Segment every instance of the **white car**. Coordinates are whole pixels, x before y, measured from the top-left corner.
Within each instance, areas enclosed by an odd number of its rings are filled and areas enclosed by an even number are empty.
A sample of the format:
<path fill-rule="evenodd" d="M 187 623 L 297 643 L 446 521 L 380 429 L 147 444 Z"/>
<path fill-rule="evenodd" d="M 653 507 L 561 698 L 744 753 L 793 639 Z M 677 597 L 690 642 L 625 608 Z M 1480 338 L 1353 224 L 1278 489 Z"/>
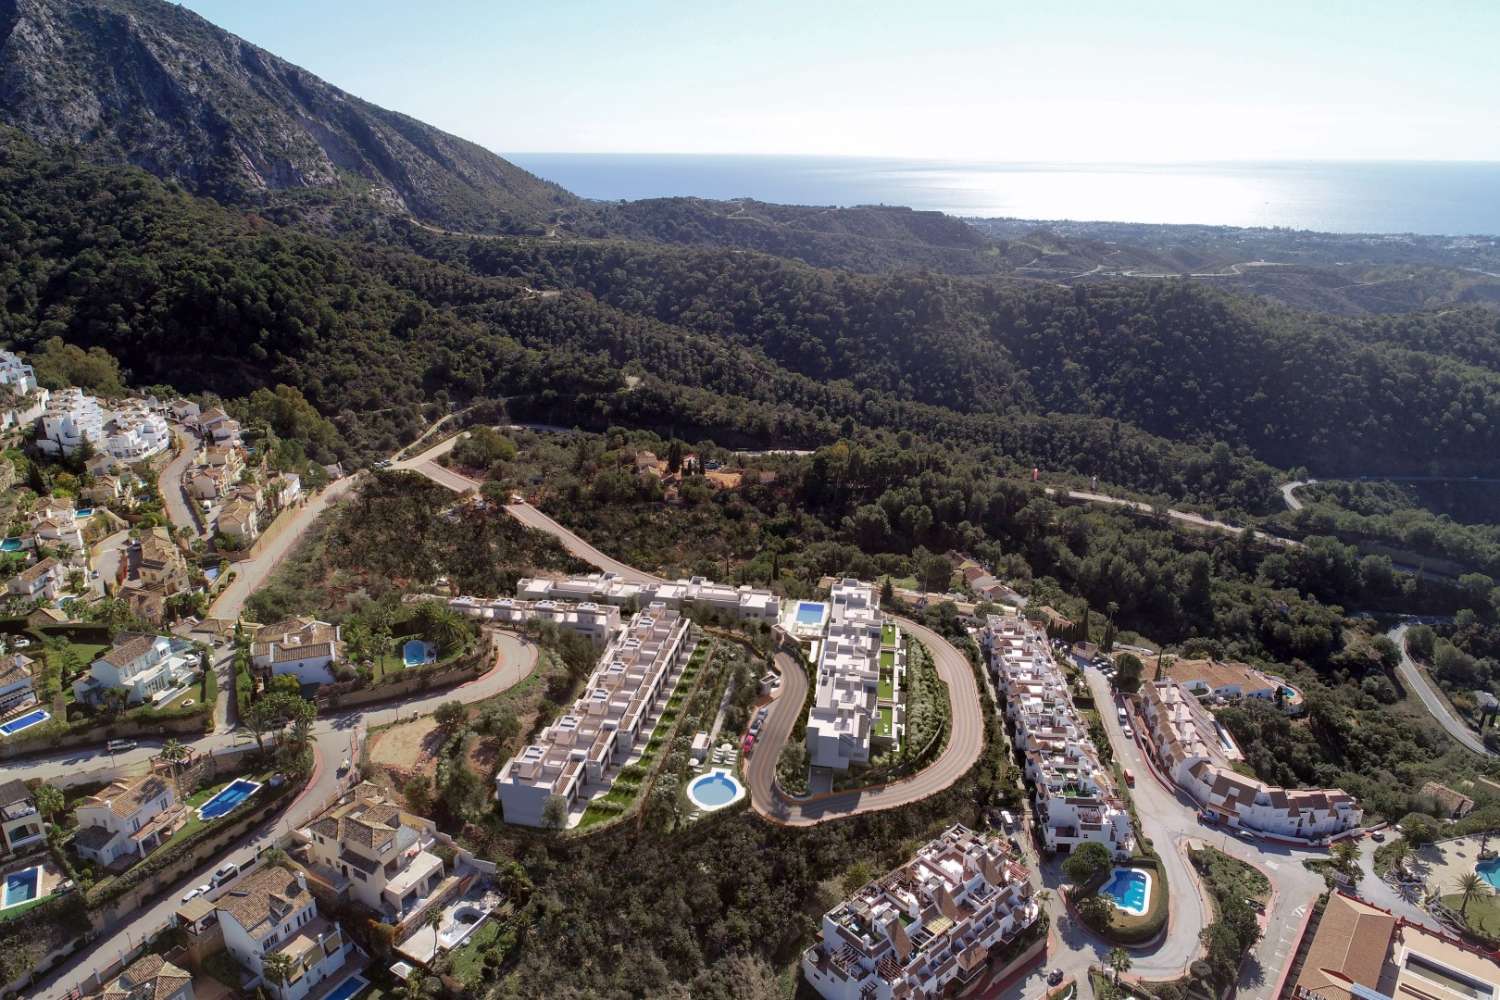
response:
<path fill-rule="evenodd" d="M 1123 733 L 1126 739 L 1134 740 L 1134 733 L 1132 727 L 1128 724 L 1123 727 Z"/>
<path fill-rule="evenodd" d="M 180 902 L 185 903 L 209 892 L 211 887 L 207 884 L 204 884 L 191 889 L 180 898 Z"/>

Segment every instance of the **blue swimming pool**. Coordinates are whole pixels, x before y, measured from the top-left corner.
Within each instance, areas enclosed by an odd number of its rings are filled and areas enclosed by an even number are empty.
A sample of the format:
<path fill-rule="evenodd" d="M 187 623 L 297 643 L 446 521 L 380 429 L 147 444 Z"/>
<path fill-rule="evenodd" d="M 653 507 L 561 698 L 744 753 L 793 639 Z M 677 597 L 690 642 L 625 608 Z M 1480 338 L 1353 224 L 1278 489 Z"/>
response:
<path fill-rule="evenodd" d="M 796 613 L 796 621 L 798 625 L 809 626 L 817 626 L 822 623 L 825 609 L 823 604 L 815 602 L 799 602 Z"/>
<path fill-rule="evenodd" d="M 51 718 L 50 713 L 40 708 L 0 725 L 0 733 L 9 736 L 46 721 Z"/>
<path fill-rule="evenodd" d="M 3 891 L 3 898 L 0 898 L 0 909 L 9 908 L 36 899 L 40 880 L 41 868 L 38 866 L 12 873 L 6 876 Z"/>
<path fill-rule="evenodd" d="M 14 552 L 19 551 L 23 548 L 22 538 L 5 538 L 0 544 L 0 551 L 9 552 Z"/>
<path fill-rule="evenodd" d="M 349 1000 L 369 985 L 368 981 L 359 975 L 353 975 L 341 982 L 336 988 L 325 995 L 324 1000 Z"/>
<path fill-rule="evenodd" d="M 417 666 L 433 662 L 436 658 L 435 647 L 430 643 L 417 639 L 407 640 L 403 647 L 403 660 L 407 667 Z"/>
<path fill-rule="evenodd" d="M 1493 888 L 1500 890 L 1500 859 L 1492 859 L 1478 863 L 1476 867 L 1476 873 Z"/>
<path fill-rule="evenodd" d="M 1128 913 L 1139 916 L 1146 914 L 1151 884 L 1151 875 L 1141 869 L 1116 867 L 1113 871 L 1110 879 L 1100 890 L 1100 895 L 1110 899 L 1116 907 Z"/>
<path fill-rule="evenodd" d="M 79 518 L 86 518 L 92 516 L 94 512 L 94 508 L 83 508 L 76 511 L 76 516 Z"/>
<path fill-rule="evenodd" d="M 739 799 L 743 794 L 743 788 L 738 781 L 725 771 L 717 770 L 693 780 L 688 789 L 689 798 L 699 807 L 709 811 L 723 807 Z"/>
<path fill-rule="evenodd" d="M 261 787 L 260 783 L 244 779 L 236 779 L 197 809 L 200 820 L 208 820 L 218 818 L 232 811 Z"/>

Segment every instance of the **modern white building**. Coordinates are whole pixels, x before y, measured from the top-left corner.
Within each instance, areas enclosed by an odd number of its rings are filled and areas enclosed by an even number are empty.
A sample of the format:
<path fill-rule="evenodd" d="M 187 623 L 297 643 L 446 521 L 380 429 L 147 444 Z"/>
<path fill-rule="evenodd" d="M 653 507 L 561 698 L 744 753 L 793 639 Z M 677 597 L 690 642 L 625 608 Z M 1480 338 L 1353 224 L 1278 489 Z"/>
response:
<path fill-rule="evenodd" d="M 39 388 L 32 365 L 24 363 L 15 353 L 0 349 L 0 384 L 6 387 L 16 394 L 24 396 Z"/>
<path fill-rule="evenodd" d="M 460 596 L 449 600 L 447 606 L 470 617 L 498 624 L 518 625 L 530 621 L 551 621 L 564 630 L 578 633 L 601 647 L 619 630 L 621 622 L 620 609 L 615 605 L 590 602 L 571 603 L 546 599 L 531 601 L 515 598 L 482 599 L 469 596 Z"/>
<path fill-rule="evenodd" d="M 46 827 L 29 788 L 19 779 L 11 779 L 0 783 L 0 844 L 8 854 L 16 854 L 41 845 L 45 839 Z"/>
<path fill-rule="evenodd" d="M 189 643 L 157 635 L 138 635 L 117 642 L 115 646 L 93 661 L 88 674 L 74 682 L 75 698 L 95 703 L 102 698 L 105 690 L 115 688 L 125 690 L 128 704 L 162 700 L 194 678 L 196 662 Z"/>
<path fill-rule="evenodd" d="M 34 660 L 18 652 L 8 652 L 0 655 L 0 719 L 11 712 L 27 707 L 36 702 L 35 685 L 36 672 Z"/>
<path fill-rule="evenodd" d="M 166 419 L 143 400 L 131 398 L 120 401 L 112 410 L 105 429 L 104 451 L 119 461 L 129 463 L 138 462 L 163 450 L 171 443 L 171 432 Z"/>
<path fill-rule="evenodd" d="M 813 703 L 806 726 L 806 745 L 811 766 L 843 770 L 870 762 L 872 750 L 899 741 L 904 730 L 903 708 L 893 698 L 882 704 L 880 694 L 883 653 L 890 653 L 892 675 L 904 672 L 904 651 L 898 641 L 888 646 L 883 642 L 884 618 L 879 607 L 877 590 L 873 585 L 846 578 L 833 585 L 821 640 L 817 642 L 817 666 Z"/>
<path fill-rule="evenodd" d="M 341 658 L 342 644 L 339 627 L 329 623 L 306 617 L 290 618 L 261 628 L 255 635 L 251 645 L 251 662 L 255 668 L 275 674 L 291 674 L 304 684 L 334 683 L 333 665 Z"/>
<path fill-rule="evenodd" d="M 1142 686 L 1141 714 L 1147 724 L 1147 743 L 1157 765 L 1206 811 L 1229 825 L 1276 836 L 1315 841 L 1358 828 L 1363 812 L 1354 797 L 1340 789 L 1290 789 L 1271 785 L 1233 770 L 1232 762 L 1241 758 L 1238 750 L 1198 699 L 1176 680 L 1166 679 Z"/>
<path fill-rule="evenodd" d="M 45 455 L 73 454 L 87 442 L 97 450 L 103 450 L 105 418 L 105 412 L 96 398 L 74 386 L 53 393 L 40 421 L 36 445 Z"/>
<path fill-rule="evenodd" d="M 1035 813 L 1043 829 L 1045 846 L 1052 851 L 1068 851 L 1085 842 L 1100 842 L 1119 856 L 1129 855 L 1135 842 L 1129 815 L 1088 734 L 1088 729 L 1074 708 L 1068 686 L 1051 653 L 1045 634 L 1020 617 L 991 615 L 981 637 L 1011 730 L 1013 746 L 1024 756 L 1024 773 L 1031 783 Z"/>
<path fill-rule="evenodd" d="M 671 609 L 713 612 L 737 621 L 774 623 L 780 615 L 780 599 L 769 591 L 742 585 L 738 587 L 715 583 L 702 577 L 659 583 L 635 583 L 627 581 L 612 573 L 596 573 L 557 580 L 526 578 L 519 581 L 516 597 L 529 601 L 553 600 L 557 601 L 602 603 L 628 608 L 644 607 L 650 604 L 661 604 Z"/>
<path fill-rule="evenodd" d="M 150 772 L 139 777 L 117 779 L 104 789 L 81 802 L 75 811 L 78 826 L 73 843 L 80 856 L 108 867 L 132 862 L 150 853 L 187 821 L 186 811 L 178 804 L 172 782 L 161 774 Z"/>
<path fill-rule="evenodd" d="M 634 616 L 608 644 L 588 682 L 586 691 L 562 717 L 542 731 L 536 743 L 529 745 L 504 765 L 495 779 L 506 822 L 541 827 L 549 798 L 558 797 L 570 816 L 585 803 L 591 790 L 607 790 L 619 768 L 633 756 L 637 745 L 647 740 L 693 649 L 690 623 L 677 611 L 655 603 Z"/>
<path fill-rule="evenodd" d="M 349 895 L 388 923 L 398 923 L 426 904 L 445 881 L 444 861 L 432 850 L 437 844 L 433 821 L 406 811 L 386 798 L 380 788 L 366 781 L 357 786 L 350 801 L 341 802 L 298 834 L 306 844 L 314 866 L 336 874 L 349 885 Z"/>
<path fill-rule="evenodd" d="M 340 926 L 320 913 L 302 872 L 292 872 L 278 865 L 267 865 L 238 880 L 229 890 L 214 901 L 227 952 L 276 1000 L 301 1000 L 322 983 L 343 972 L 346 964 L 360 955 L 358 949 L 346 939 Z M 265 960 L 272 954 L 287 955 L 292 961 L 292 973 L 284 984 L 276 985 L 264 980 Z"/>
<path fill-rule="evenodd" d="M 50 400 L 50 393 L 47 389 L 39 387 L 32 366 L 24 363 L 14 354 L 8 351 L 0 351 L 0 386 L 6 391 L 0 394 L 0 430 L 7 430 L 15 426 L 26 427 L 35 423 L 45 411 Z"/>
<path fill-rule="evenodd" d="M 808 983 L 826 1000 L 914 1000 L 959 995 L 979 980 L 1004 972 L 1000 957 L 1011 943 L 1038 919 L 1040 912 L 1027 869 L 999 838 L 983 837 L 958 824 L 923 847 L 906 864 L 864 886 L 850 898 L 824 914 L 817 942 L 802 954 L 801 969 Z"/>
<path fill-rule="evenodd" d="M 82 532 L 82 526 L 77 517 L 77 513 L 72 501 L 47 498 L 32 511 L 29 517 L 31 543 L 34 548 L 46 548 L 58 551 L 66 550 L 72 557 L 84 557 L 88 552 Z"/>

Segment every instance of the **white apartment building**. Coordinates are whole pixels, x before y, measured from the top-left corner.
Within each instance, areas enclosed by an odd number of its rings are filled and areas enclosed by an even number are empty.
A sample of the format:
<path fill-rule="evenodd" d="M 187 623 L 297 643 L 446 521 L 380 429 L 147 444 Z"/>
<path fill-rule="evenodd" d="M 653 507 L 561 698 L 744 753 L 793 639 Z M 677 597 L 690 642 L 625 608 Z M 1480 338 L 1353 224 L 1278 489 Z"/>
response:
<path fill-rule="evenodd" d="M 0 384 L 8 388 L 17 395 L 24 396 L 36 390 L 38 386 L 33 367 L 25 363 L 13 352 L 0 349 Z"/>
<path fill-rule="evenodd" d="M 34 661 L 21 653 L 0 653 L 0 718 L 13 711 L 29 706 L 37 700 L 35 692 L 35 678 L 37 673 Z"/>
<path fill-rule="evenodd" d="M 1066 681 L 1054 660 L 1045 634 L 1020 617 L 991 615 L 981 636 L 1012 732 L 1013 745 L 1023 755 L 1025 776 L 1032 782 L 1035 813 L 1042 826 L 1047 849 L 1066 852 L 1085 842 L 1100 842 L 1119 856 L 1129 855 L 1133 846 L 1133 832 L 1128 813 L 1101 761 L 1083 721 L 1074 708 Z"/>
<path fill-rule="evenodd" d="M 1290 789 L 1270 785 L 1234 771 L 1231 763 L 1241 755 L 1196 697 L 1177 681 L 1167 679 L 1142 686 L 1141 714 L 1147 725 L 1148 746 L 1157 764 L 1208 813 L 1233 826 L 1276 836 L 1314 841 L 1358 828 L 1363 812 L 1354 797 L 1340 789 Z"/>
<path fill-rule="evenodd" d="M 672 609 L 714 612 L 738 621 L 774 623 L 780 615 L 780 599 L 768 590 L 714 583 L 702 577 L 659 583 L 635 583 L 627 581 L 612 573 L 597 573 L 556 580 L 529 578 L 519 580 L 516 597 L 530 601 L 548 600 L 601 603 L 625 607 L 641 607 L 657 603 Z"/>
<path fill-rule="evenodd" d="M 74 682 L 75 696 L 80 700 L 98 702 L 106 689 L 118 688 L 126 690 L 128 703 L 135 704 L 150 700 L 157 701 L 193 678 L 197 659 L 191 655 L 189 644 L 156 635 L 139 635 L 119 642 L 111 649 L 93 661 L 89 673 Z"/>
<path fill-rule="evenodd" d="M 45 455 L 74 454 L 86 441 L 97 450 L 103 450 L 105 414 L 97 399 L 76 387 L 69 387 L 52 394 L 47 407 L 41 418 L 36 445 Z"/>
<path fill-rule="evenodd" d="M 496 777 L 496 789 L 507 822 L 533 826 L 543 826 L 545 805 L 553 796 L 560 798 L 570 813 L 587 799 L 589 790 L 608 788 L 618 767 L 629 761 L 638 743 L 644 742 L 671 693 L 693 648 L 689 622 L 678 611 L 654 603 L 634 616 L 605 648 L 583 694 L 568 713 L 542 731 L 538 740 L 507 762 Z"/>
<path fill-rule="evenodd" d="M 398 923 L 426 903 L 445 881 L 444 861 L 430 850 L 436 844 L 435 825 L 429 820 L 406 811 L 386 799 L 380 788 L 365 781 L 355 789 L 351 800 L 337 805 L 300 832 L 314 865 L 340 876 L 348 883 L 350 896 L 375 913 L 386 923 Z"/>
<path fill-rule="evenodd" d="M 339 925 L 320 914 L 302 872 L 292 872 L 277 865 L 268 865 L 241 879 L 214 902 L 226 947 L 235 960 L 256 977 L 263 977 L 266 956 L 283 953 L 293 960 L 292 972 L 287 982 L 279 987 L 263 980 L 260 987 L 277 1000 L 302 1000 L 320 984 L 342 972 L 347 961 L 361 953 L 345 937 Z"/>
<path fill-rule="evenodd" d="M 133 398 L 121 401 L 114 408 L 106 425 L 104 451 L 119 461 L 130 463 L 140 461 L 165 449 L 171 443 L 171 431 L 165 418 L 142 400 Z"/>
<path fill-rule="evenodd" d="M 45 412 L 50 399 L 50 393 L 47 389 L 39 387 L 32 366 L 24 363 L 14 354 L 8 351 L 0 351 L 0 386 L 8 391 L 0 395 L 5 400 L 0 406 L 0 430 L 6 430 L 18 426 L 30 426 Z"/>
<path fill-rule="evenodd" d="M 813 701 L 806 728 L 806 745 L 811 766 L 846 770 L 853 764 L 868 764 L 873 749 L 897 741 L 905 727 L 901 706 L 893 702 L 883 705 L 879 695 L 884 618 L 879 608 L 877 591 L 874 585 L 846 578 L 832 586 L 826 623 L 817 646 L 817 667 Z M 904 652 L 898 643 L 890 650 L 899 670 L 904 668 Z"/>
<path fill-rule="evenodd" d="M 138 777 L 117 779 L 104 789 L 81 802 L 75 810 L 78 826 L 73 843 L 80 856 L 106 866 L 131 862 L 148 854 L 186 822 L 186 811 L 178 804 L 172 782 L 165 776 L 152 772 Z"/>
<path fill-rule="evenodd" d="M 266 626 L 257 631 L 251 645 L 251 666 L 274 675 L 286 674 L 295 675 L 302 684 L 334 683 L 333 664 L 340 659 L 342 651 L 340 629 L 335 625 L 306 617 L 297 617 Z"/>
<path fill-rule="evenodd" d="M 604 646 L 619 629 L 621 623 L 620 608 L 614 605 L 589 602 L 572 603 L 544 599 L 533 601 L 511 598 L 484 599 L 466 596 L 449 599 L 448 607 L 466 615 L 483 621 L 501 624 L 517 625 L 534 620 L 553 622 L 562 629 L 580 634 L 598 646 Z"/>
<path fill-rule="evenodd" d="M 1037 920 L 1040 913 L 1028 872 L 1000 839 L 983 837 L 958 824 L 920 849 L 908 863 L 871 882 L 824 915 L 817 942 L 803 953 L 801 967 L 807 982 L 826 1000 L 898 1000 L 957 995 L 982 978 L 1000 972 L 997 955 Z"/>

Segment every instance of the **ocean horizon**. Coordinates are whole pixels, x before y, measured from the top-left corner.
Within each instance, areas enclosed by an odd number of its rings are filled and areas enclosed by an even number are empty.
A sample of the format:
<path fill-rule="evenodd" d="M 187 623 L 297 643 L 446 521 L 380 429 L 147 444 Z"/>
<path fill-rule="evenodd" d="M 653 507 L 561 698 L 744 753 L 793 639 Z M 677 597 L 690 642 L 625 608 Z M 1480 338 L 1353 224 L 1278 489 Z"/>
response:
<path fill-rule="evenodd" d="M 505 153 L 511 161 L 586 198 L 611 201 L 688 195 L 714 199 L 750 198 L 771 203 L 838 206 L 881 204 L 939 211 L 956 216 L 1037 220 L 1270 227 L 1341 233 L 1500 236 L 1500 162 L 1284 161 L 1151 164 L 1063 163 L 982 163 L 934 160 L 761 155 Z"/>

